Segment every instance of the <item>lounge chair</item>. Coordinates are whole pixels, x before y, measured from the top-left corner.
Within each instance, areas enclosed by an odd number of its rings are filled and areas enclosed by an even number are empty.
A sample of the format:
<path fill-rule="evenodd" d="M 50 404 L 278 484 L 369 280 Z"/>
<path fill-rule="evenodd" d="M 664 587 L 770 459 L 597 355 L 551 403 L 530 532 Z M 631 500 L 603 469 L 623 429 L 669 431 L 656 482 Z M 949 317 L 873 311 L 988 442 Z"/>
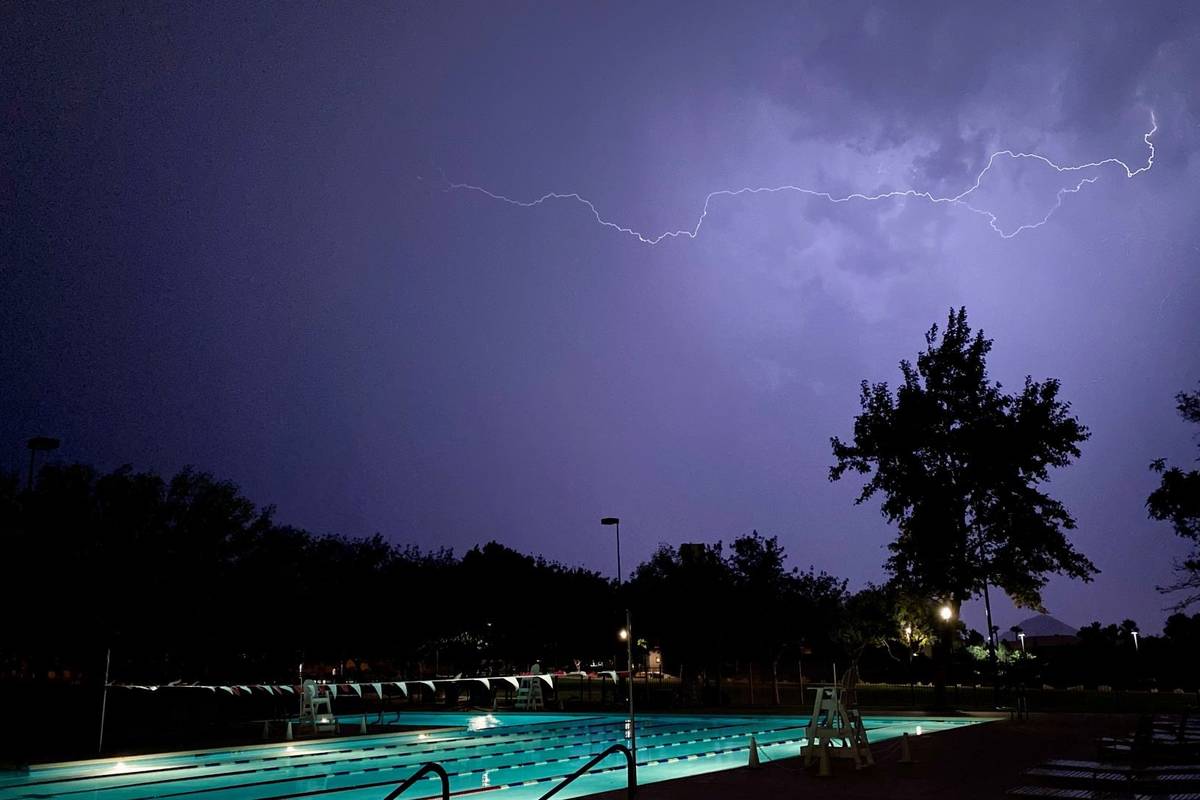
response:
<path fill-rule="evenodd" d="M 1142 791 L 1120 791 L 1085 789 L 1069 789 L 1041 786 L 1020 786 L 1008 790 L 1006 794 L 1010 796 L 1038 798 L 1053 798 L 1057 800 L 1200 800 L 1200 793 L 1166 794 L 1155 794 L 1151 796 Z"/>

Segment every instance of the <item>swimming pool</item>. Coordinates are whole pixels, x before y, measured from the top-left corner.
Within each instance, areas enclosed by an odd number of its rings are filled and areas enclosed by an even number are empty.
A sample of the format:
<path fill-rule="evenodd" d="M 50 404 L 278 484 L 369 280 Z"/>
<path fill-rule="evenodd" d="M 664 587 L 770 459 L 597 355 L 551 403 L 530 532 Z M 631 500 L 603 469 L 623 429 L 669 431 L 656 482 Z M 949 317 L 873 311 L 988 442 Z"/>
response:
<path fill-rule="evenodd" d="M 613 714 L 448 713 L 402 713 L 404 725 L 429 726 L 424 730 L 353 737 L 43 765 L 30 768 L 27 773 L 0 772 L 0 800 L 140 800 L 146 798 L 286 800 L 303 797 L 321 800 L 379 800 L 428 760 L 441 763 L 449 774 L 452 795 L 504 791 L 505 800 L 535 800 L 608 745 L 627 742 L 627 717 Z M 639 784 L 745 766 L 751 734 L 766 758 L 798 756 L 807 718 L 786 716 L 731 716 L 647 715 L 637 719 L 637 755 Z M 956 728 L 983 721 L 975 719 L 869 717 L 864 720 L 871 742 Z M 615 753 L 555 797 L 575 797 L 625 786 L 625 758 Z M 440 782 L 433 776 L 412 786 L 403 798 L 440 797 Z"/>

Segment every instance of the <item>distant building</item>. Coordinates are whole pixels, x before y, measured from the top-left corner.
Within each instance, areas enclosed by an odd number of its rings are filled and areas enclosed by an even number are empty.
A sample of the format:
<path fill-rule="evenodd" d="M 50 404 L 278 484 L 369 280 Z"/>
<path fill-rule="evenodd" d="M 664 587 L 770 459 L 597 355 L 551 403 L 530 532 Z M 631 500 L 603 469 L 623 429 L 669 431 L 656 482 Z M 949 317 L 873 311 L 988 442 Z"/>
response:
<path fill-rule="evenodd" d="M 1042 614 L 1031 617 L 1021 622 L 1015 627 L 1025 634 L 1025 647 L 1029 649 L 1073 645 L 1078 643 L 1078 630 L 1049 615 Z M 1016 632 L 1009 630 L 1002 633 L 1002 640 L 1012 648 L 1021 647 L 1020 638 Z"/>

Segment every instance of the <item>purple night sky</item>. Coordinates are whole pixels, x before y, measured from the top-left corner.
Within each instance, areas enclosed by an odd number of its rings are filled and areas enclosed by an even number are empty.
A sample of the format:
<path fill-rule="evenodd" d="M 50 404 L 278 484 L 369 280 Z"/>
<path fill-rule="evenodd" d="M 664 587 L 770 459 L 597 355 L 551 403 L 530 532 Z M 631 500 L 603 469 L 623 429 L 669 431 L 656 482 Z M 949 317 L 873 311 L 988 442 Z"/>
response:
<path fill-rule="evenodd" d="M 849 436 L 861 379 L 897 381 L 899 359 L 916 357 L 925 330 L 958 304 L 995 341 L 991 373 L 1008 387 L 1053 375 L 1092 434 L 1081 459 L 1050 484 L 1080 521 L 1072 539 L 1103 571 L 1092 585 L 1051 581 L 1048 610 L 1072 625 L 1134 617 L 1148 633 L 1160 630 L 1168 601 L 1156 593 L 1184 544 L 1144 511 L 1154 457 L 1190 464 L 1196 449 L 1172 397 L 1200 380 L 1200 6 L 1187 2 L 978 4 L 582 4 L 234 4 L 27 4 L 6 7 L 0 40 L 4 125 L 0 187 L 0 467 L 23 469 L 29 435 L 60 435 L 63 459 L 173 471 L 187 463 L 237 481 L 252 500 L 278 505 L 278 519 L 320 532 L 382 533 L 395 542 L 464 549 L 488 539 L 613 573 L 613 541 L 600 516 L 621 516 L 625 564 L 637 564 L 660 542 L 729 540 L 752 529 L 781 538 L 794 562 L 849 577 L 853 588 L 880 578 L 890 530 L 874 505 L 855 507 L 856 482 L 828 483 L 831 435 Z M 563 199 L 524 209 L 446 183 L 463 181 L 518 200 L 578 191 L 607 219 L 649 233 L 694 227 L 709 191 L 791 183 L 840 195 L 916 189 L 947 197 L 968 189 L 994 150 L 1034 151 L 1063 166 L 1115 158 L 1144 167 L 1151 110 L 1158 120 L 1153 168 L 1129 180 L 1117 164 L 1066 174 L 1034 161 L 1001 160 L 972 197 L 1006 230 L 1044 218 L 1061 190 L 1094 176 L 1042 226 L 1005 239 L 965 206 L 905 198 L 835 204 L 792 192 L 714 198 L 699 236 L 648 245 L 599 224 L 584 205 Z M 1002 630 L 1027 615 L 1002 600 L 996 619 Z M 965 621 L 982 630 L 981 610 L 968 606 Z"/>

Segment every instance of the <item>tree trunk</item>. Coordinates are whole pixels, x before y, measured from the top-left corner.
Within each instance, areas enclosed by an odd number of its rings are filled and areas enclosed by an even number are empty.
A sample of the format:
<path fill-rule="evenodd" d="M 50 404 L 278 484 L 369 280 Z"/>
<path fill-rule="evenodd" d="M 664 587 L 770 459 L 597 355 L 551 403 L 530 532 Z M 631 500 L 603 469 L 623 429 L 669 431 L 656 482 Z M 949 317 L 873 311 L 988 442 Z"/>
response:
<path fill-rule="evenodd" d="M 775 706 L 780 706 L 781 704 L 780 692 L 778 676 L 778 658 L 775 658 L 772 663 L 772 677 L 774 697 Z"/>

